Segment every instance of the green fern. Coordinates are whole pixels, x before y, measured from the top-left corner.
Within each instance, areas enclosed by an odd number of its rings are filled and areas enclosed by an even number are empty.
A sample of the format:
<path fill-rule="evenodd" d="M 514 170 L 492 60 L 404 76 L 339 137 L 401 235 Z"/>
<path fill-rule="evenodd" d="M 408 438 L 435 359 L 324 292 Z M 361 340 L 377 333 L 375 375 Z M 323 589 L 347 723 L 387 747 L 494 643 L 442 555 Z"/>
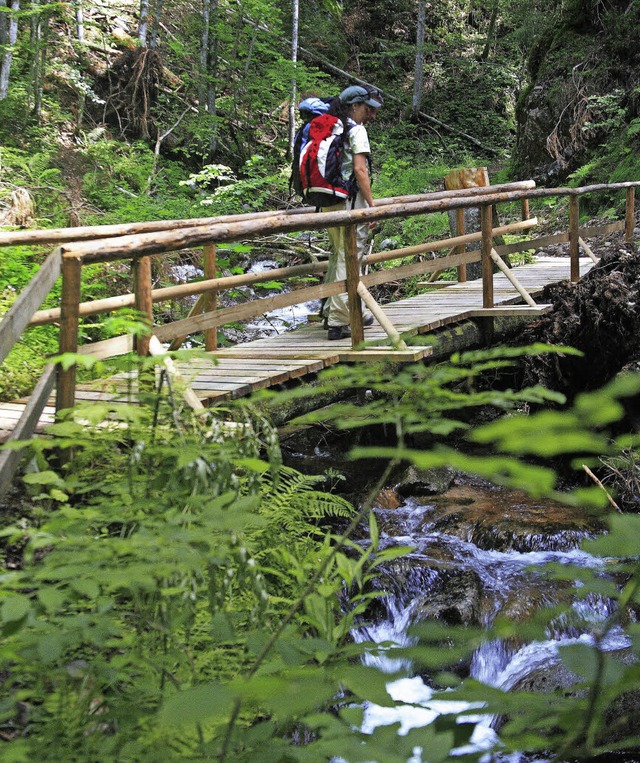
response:
<path fill-rule="evenodd" d="M 315 525 L 319 520 L 330 518 L 347 518 L 353 515 L 353 506 L 346 500 L 336 495 L 324 493 L 313 488 L 323 477 L 305 475 L 290 467 L 282 466 L 276 473 L 266 472 L 261 476 L 261 514 L 266 520 L 270 528 L 283 528 L 289 532 L 300 531 L 308 533 L 312 529 L 309 524 Z"/>

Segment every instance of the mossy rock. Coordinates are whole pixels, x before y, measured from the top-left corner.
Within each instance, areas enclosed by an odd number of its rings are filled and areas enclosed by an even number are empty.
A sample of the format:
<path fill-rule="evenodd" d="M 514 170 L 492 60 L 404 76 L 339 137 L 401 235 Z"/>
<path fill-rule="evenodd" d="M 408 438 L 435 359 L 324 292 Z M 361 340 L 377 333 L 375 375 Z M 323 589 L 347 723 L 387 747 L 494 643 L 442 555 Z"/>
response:
<path fill-rule="evenodd" d="M 431 469 L 420 469 L 412 465 L 405 472 L 396 488 L 398 495 L 402 497 L 413 496 L 436 495 L 441 494 L 448 490 L 453 484 L 455 479 L 455 472 L 447 467 L 439 467 Z"/>

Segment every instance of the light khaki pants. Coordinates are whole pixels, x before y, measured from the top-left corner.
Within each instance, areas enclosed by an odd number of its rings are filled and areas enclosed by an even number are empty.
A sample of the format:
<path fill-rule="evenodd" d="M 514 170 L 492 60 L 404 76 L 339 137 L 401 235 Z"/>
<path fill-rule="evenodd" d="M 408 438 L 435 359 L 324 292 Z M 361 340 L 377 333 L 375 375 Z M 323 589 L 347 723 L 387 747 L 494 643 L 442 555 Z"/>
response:
<path fill-rule="evenodd" d="M 326 283 L 346 279 L 346 253 L 345 240 L 346 226 L 328 228 L 328 234 L 332 250 L 325 279 Z M 342 326 L 350 324 L 347 295 L 341 294 L 327 298 L 323 312 L 328 321 L 328 326 Z M 356 225 L 356 243 L 359 262 L 362 270 L 362 259 L 366 251 L 369 232 L 368 222 Z M 342 202 L 336 205 L 321 208 L 323 212 L 327 212 L 343 210 L 350 208 L 350 202 Z M 358 209 L 367 208 L 367 204 L 358 192 L 353 208 Z"/>

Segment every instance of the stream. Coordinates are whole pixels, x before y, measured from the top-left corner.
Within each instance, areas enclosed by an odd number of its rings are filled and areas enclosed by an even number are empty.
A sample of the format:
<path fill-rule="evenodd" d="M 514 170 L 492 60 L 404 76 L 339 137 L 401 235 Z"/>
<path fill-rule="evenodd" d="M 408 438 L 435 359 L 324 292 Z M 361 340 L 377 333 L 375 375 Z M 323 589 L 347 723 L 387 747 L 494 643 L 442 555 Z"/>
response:
<path fill-rule="evenodd" d="M 309 315 L 319 313 L 321 304 L 319 300 L 309 302 L 269 311 L 243 324 L 230 324 L 219 328 L 229 344 L 243 343 L 280 334 L 307 324 Z M 236 305 L 291 291 L 286 282 L 275 288 L 269 283 L 241 287 L 221 294 L 219 298 L 221 307 Z M 204 277 L 203 271 L 192 264 L 186 263 L 172 266 L 170 271 L 172 282 L 183 283 Z M 247 274 L 267 272 L 282 267 L 275 259 L 258 259 L 244 269 Z M 196 301 L 195 297 L 188 300 L 191 305 Z M 190 347 L 189 343 L 185 343 L 185 348 Z"/>
<path fill-rule="evenodd" d="M 438 496 L 399 496 L 392 490 L 385 490 L 374 511 L 380 528 L 381 546 L 409 545 L 415 550 L 387 566 L 375 584 L 384 594 L 376 603 L 371 619 L 353 632 L 355 642 L 410 644 L 409 625 L 423 621 L 438 621 L 445 624 L 489 627 L 499 613 L 519 622 L 524 622 L 541 606 L 567 600 L 567 584 L 542 577 L 539 570 L 549 562 L 599 570 L 603 562 L 578 549 L 581 541 L 600 532 L 596 525 L 589 526 L 583 513 L 554 503 L 534 500 L 520 493 L 488 485 L 455 484 Z M 592 643 L 591 630 L 611 614 L 612 604 L 604 598 L 594 597 L 572 603 L 570 617 L 554 622 L 546 641 L 530 643 L 485 642 L 474 652 L 469 663 L 458 667 L 460 674 L 505 690 L 520 688 L 535 690 L 555 680 L 553 669 L 560 664 L 558 646 L 573 643 Z M 393 708 L 370 704 L 364 708 L 363 731 L 369 733 L 378 726 L 398 723 L 401 736 L 411 729 L 429 724 L 442 713 L 458 713 L 475 707 L 459 702 L 448 702 L 428 685 L 428 678 L 414 673 L 411 663 L 370 655 L 364 660 L 389 673 L 405 672 L 407 676 L 388 682 L 387 693 L 397 703 Z M 477 723 L 470 744 L 452 751 L 451 756 L 499 748 L 499 738 L 492 726 L 491 716 L 466 716 L 464 721 Z M 630 644 L 621 630 L 612 632 L 603 647 L 607 650 L 623 649 Z M 515 754 L 496 758 L 494 751 L 485 758 L 516 763 L 524 758 Z M 409 763 L 420 763 L 423 759 L 417 749 Z"/>

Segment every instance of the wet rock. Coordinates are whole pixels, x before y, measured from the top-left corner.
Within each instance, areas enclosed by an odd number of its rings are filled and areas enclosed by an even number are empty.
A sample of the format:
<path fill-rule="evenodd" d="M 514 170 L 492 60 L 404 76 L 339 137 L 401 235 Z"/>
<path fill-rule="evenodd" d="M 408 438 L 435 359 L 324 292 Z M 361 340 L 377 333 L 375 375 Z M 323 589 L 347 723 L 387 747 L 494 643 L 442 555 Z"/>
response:
<path fill-rule="evenodd" d="M 443 493 L 453 485 L 455 477 L 455 472 L 446 467 L 435 468 L 426 470 L 420 469 L 414 466 L 410 466 L 405 472 L 396 488 L 397 493 L 401 496 L 412 496 L 435 495 Z"/>
<path fill-rule="evenodd" d="M 600 745 L 618 743 L 630 736 L 635 736 L 640 725 L 640 691 L 630 691 L 616 698 L 605 711 L 605 725 L 598 741 Z M 512 687 L 512 691 L 519 691 L 546 694 L 560 692 L 572 694 L 576 697 L 585 697 L 587 689 L 574 689 L 583 679 L 565 666 L 562 662 L 536 669 L 520 680 Z M 630 650 L 623 649 L 607 653 L 607 657 L 626 665 L 632 664 L 634 658 Z M 497 727 L 503 725 L 506 719 L 501 719 Z"/>
<path fill-rule="evenodd" d="M 374 589 L 398 597 L 407 606 L 417 597 L 421 597 L 435 585 L 440 573 L 426 560 L 410 557 L 402 557 L 379 569 L 378 576 L 372 581 Z M 372 607 L 381 605 L 380 601 L 373 600 Z"/>
<path fill-rule="evenodd" d="M 534 551 L 563 551 L 577 547 L 584 538 L 604 529 L 601 523 L 581 510 L 554 503 L 546 499 L 539 501 L 522 493 L 464 485 L 453 487 L 433 500 L 434 510 L 425 515 L 422 530 L 449 534 L 471 543 L 484 550 L 513 551 L 525 552 Z"/>
<path fill-rule="evenodd" d="M 402 502 L 396 491 L 391 488 L 387 488 L 380 491 L 380 492 L 373 502 L 373 508 L 376 509 L 392 510 L 401 506 Z"/>
<path fill-rule="evenodd" d="M 478 622 L 478 612 L 482 589 L 482 585 L 479 577 L 473 570 L 449 570 L 440 573 L 432 583 L 428 595 L 416 605 L 414 612 L 416 621 L 427 619 L 438 620 L 451 625 L 468 625 Z"/>
<path fill-rule="evenodd" d="M 541 608 L 555 604 L 562 601 L 569 603 L 572 590 L 571 584 L 567 581 L 552 581 L 546 579 L 536 581 L 532 580 L 528 582 L 526 589 L 520 589 L 510 592 L 500 608 L 500 615 L 514 622 L 526 622 Z"/>
<path fill-rule="evenodd" d="M 578 676 L 567 668 L 563 663 L 559 663 L 543 667 L 536 670 L 521 679 L 512 687 L 512 691 L 517 691 L 539 693 L 552 693 L 561 690 L 566 690 L 576 685 L 581 680 Z"/>

